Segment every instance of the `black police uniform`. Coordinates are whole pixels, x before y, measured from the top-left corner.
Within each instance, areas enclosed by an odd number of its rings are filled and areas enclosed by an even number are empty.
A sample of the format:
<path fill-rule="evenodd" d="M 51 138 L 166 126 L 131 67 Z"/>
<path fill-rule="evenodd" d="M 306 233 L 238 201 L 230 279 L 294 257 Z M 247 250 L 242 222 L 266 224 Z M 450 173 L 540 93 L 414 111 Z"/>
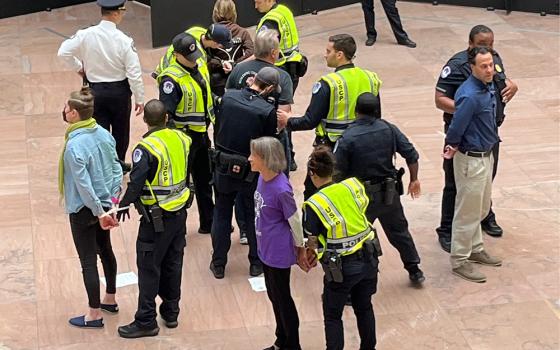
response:
<path fill-rule="evenodd" d="M 330 86 L 322 79 L 315 83 L 313 87 L 311 101 L 303 117 L 289 118 L 286 128 L 291 131 L 306 130 L 310 130 L 315 128 L 321 123 L 322 119 L 326 118 L 329 112 L 330 106 Z M 317 191 L 308 174 L 307 174 L 304 184 L 304 199 L 306 200 Z M 313 146 L 321 145 L 328 145 L 331 149 L 334 147 L 334 143 L 327 137 L 322 137 L 316 136 Z M 335 72 L 345 69 L 354 67 L 353 62 L 336 68 Z M 380 98 L 380 94 L 378 94 L 378 98 Z"/>
<path fill-rule="evenodd" d="M 211 144 L 207 132 L 195 132 L 187 128 L 183 131 L 192 139 L 192 143 L 189 155 L 187 174 L 192 174 L 192 178 L 194 185 L 200 224 L 199 233 L 210 233 L 212 225 L 212 221 L 214 205 L 212 197 L 212 189 L 210 183 L 212 178 L 209 161 L 208 154 Z M 182 91 L 179 85 L 170 77 L 164 77 L 159 85 L 159 98 L 164 104 L 168 113 L 171 116 L 175 115 L 176 109 L 182 97 Z M 206 89 L 206 84 L 198 68 L 190 68 L 183 66 L 197 82 L 201 88 L 203 93 L 203 101 L 207 100 Z M 168 89 L 164 90 L 164 86 L 171 86 L 166 82 L 171 82 L 173 87 L 170 92 Z M 206 103 L 204 112 L 208 113 Z M 170 124 L 174 123 L 170 119 Z"/>
<path fill-rule="evenodd" d="M 140 200 L 146 181 L 151 182 L 156 175 L 159 163 L 142 145 L 138 145 L 133 152 L 133 165 L 127 190 L 118 207 L 125 207 L 134 202 L 142 215 L 136 245 L 139 290 L 138 303 L 134 324 L 142 330 L 151 330 L 157 328 L 155 298 L 159 295 L 162 300 L 159 310 L 162 318 L 168 323 L 176 322 L 179 314 L 179 302 L 181 294 L 181 281 L 184 249 L 186 245 L 186 224 L 187 214 L 185 206 L 174 213 L 163 210 L 164 232 L 155 232 L 151 216 L 146 207 L 141 204 Z M 153 133 L 164 128 L 156 128 L 143 135 L 144 138 Z"/>
<path fill-rule="evenodd" d="M 419 155 L 413 146 L 402 132 L 395 126 L 383 120 L 375 118 L 358 118 L 354 124 L 350 125 L 337 142 L 334 152 L 336 158 L 337 180 L 341 180 L 351 177 L 357 177 L 364 185 L 370 201 L 366 213 L 367 218 L 372 223 L 378 218 L 390 242 L 398 250 L 404 266 L 411 276 L 420 271 L 418 267 L 420 259 L 412 237 L 409 231 L 407 222 L 400 199 L 400 193 L 395 190 L 386 194 L 390 197 L 390 204 L 385 201 L 386 192 L 383 183 L 387 178 L 397 178 L 397 171 L 392 160 L 396 151 L 406 160 L 407 164 L 414 164 L 418 162 Z"/>
<path fill-rule="evenodd" d="M 380 0 L 395 37 L 398 43 L 403 43 L 409 40 L 407 33 L 404 31 L 398 11 L 396 7 L 396 0 Z M 372 39 L 375 41 L 377 38 L 377 32 L 375 28 L 375 23 L 374 0 L 361 0 L 362 8 L 364 15 L 367 33 L 367 37 Z"/>
<path fill-rule="evenodd" d="M 257 183 L 258 175 L 250 171 L 250 165 L 247 160 L 250 154 L 250 140 L 265 136 L 274 136 L 276 132 L 277 120 L 275 108 L 255 91 L 249 88 L 245 88 L 241 90 L 228 90 L 224 95 L 220 104 L 217 108 L 215 130 L 215 140 L 216 151 L 213 157 L 215 161 L 214 180 L 216 199 L 212 232 L 213 251 L 211 268 L 218 279 L 223 277 L 223 269 L 227 262 L 227 255 L 231 245 L 231 224 L 233 207 L 236 196 L 239 192 L 244 209 L 249 247 L 248 257 L 251 265 L 251 272 L 262 272 L 262 265 L 258 257 L 254 221 L 254 201 L 253 197 Z M 221 273 L 215 272 L 221 269 Z"/>
<path fill-rule="evenodd" d="M 446 64 L 441 73 L 436 86 L 436 90 L 441 92 L 453 100 L 456 92 L 459 87 L 471 74 L 471 68 L 468 62 L 468 49 L 455 54 Z M 450 245 L 451 239 L 452 223 L 454 214 L 456 191 L 452 159 L 443 159 L 443 168 L 445 175 L 445 184 L 442 195 L 441 218 L 440 226 L 436 230 L 440 240 Z M 497 89 L 496 98 L 496 113 L 497 125 L 500 126 L 503 122 L 505 117 L 504 112 L 505 104 L 502 100 L 501 93 L 505 86 L 506 75 L 502 61 L 498 54 L 495 50 L 493 56 L 496 73 L 494 77 L 494 82 Z M 493 167 L 492 180 L 496 176 L 499 157 L 499 141 L 493 148 L 494 163 Z M 490 212 L 482 222 L 483 226 L 486 224 L 495 224 L 496 218 L 491 207 Z M 453 114 L 443 113 L 444 124 L 444 132 L 447 133 Z"/>
<path fill-rule="evenodd" d="M 341 318 L 346 303 L 349 297 L 356 316 L 358 329 L 361 341 L 360 349 L 375 349 L 376 343 L 376 332 L 374 312 L 371 301 L 371 296 L 377 292 L 378 252 L 375 252 L 371 255 L 367 254 L 365 249 L 361 249 L 353 254 L 341 257 L 343 282 L 339 283 L 324 279 L 322 302 L 326 338 L 328 350 L 342 350 L 344 346 L 344 330 Z M 307 205 L 304 214 L 304 228 L 307 234 L 326 237 L 327 231 L 315 212 Z M 318 190 L 332 184 L 332 183 L 321 186 Z"/>

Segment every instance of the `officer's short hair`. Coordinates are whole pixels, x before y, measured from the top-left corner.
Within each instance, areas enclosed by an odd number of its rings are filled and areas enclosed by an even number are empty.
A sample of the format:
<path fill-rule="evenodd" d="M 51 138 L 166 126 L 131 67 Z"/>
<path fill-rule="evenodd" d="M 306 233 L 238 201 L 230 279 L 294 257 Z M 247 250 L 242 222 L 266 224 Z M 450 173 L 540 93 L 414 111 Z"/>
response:
<path fill-rule="evenodd" d="M 214 23 L 222 22 L 227 21 L 232 23 L 236 23 L 237 15 L 235 3 L 231 0 L 217 0 L 214 6 L 213 11 L 212 18 Z"/>
<path fill-rule="evenodd" d="M 160 101 L 156 99 L 153 99 L 147 102 L 144 108 L 144 120 L 148 126 L 162 126 L 165 124 L 166 116 L 166 109 L 164 104 Z"/>
<path fill-rule="evenodd" d="M 474 42 L 474 40 L 475 36 L 481 33 L 493 33 L 493 31 L 488 27 L 484 25 L 475 25 L 471 30 L 469 34 L 469 42 Z"/>
<path fill-rule="evenodd" d="M 254 153 L 263 159 L 266 167 L 270 170 L 277 173 L 283 172 L 287 167 L 286 154 L 285 156 L 284 148 L 278 139 L 271 137 L 262 137 L 255 139 L 251 140 L 250 144 L 251 152 Z"/>
<path fill-rule="evenodd" d="M 468 54 L 468 62 L 473 65 L 477 64 L 476 63 L 476 56 L 480 54 L 488 54 L 488 53 L 492 54 L 493 50 L 487 47 L 481 46 L 479 47 L 475 47 L 471 49 L 469 49 Z"/>
<path fill-rule="evenodd" d="M 371 118 L 381 118 L 381 109 L 379 97 L 369 92 L 364 93 L 360 94 L 357 100 L 355 110 L 356 114 L 361 116 L 365 116 Z"/>
<path fill-rule="evenodd" d="M 278 49 L 279 45 L 278 32 L 272 29 L 264 29 L 259 31 L 256 37 L 255 42 L 254 54 L 256 58 L 264 58 L 268 57 L 273 49 Z"/>
<path fill-rule="evenodd" d="M 357 49 L 355 40 L 351 35 L 347 34 L 338 34 L 329 37 L 329 42 L 333 42 L 333 46 L 336 51 L 342 51 L 348 60 L 352 60 L 354 57 Z"/>
<path fill-rule="evenodd" d="M 93 116 L 94 104 L 94 97 L 90 88 L 88 87 L 82 87 L 80 91 L 75 91 L 71 93 L 67 103 L 70 108 L 77 111 L 81 120 L 85 120 L 90 118 Z"/>
<path fill-rule="evenodd" d="M 307 165 L 307 170 L 312 172 L 318 176 L 322 178 L 327 178 L 333 176 L 335 167 L 335 158 L 331 150 L 328 146 L 324 145 L 320 145 L 314 149 L 309 158 Z"/>

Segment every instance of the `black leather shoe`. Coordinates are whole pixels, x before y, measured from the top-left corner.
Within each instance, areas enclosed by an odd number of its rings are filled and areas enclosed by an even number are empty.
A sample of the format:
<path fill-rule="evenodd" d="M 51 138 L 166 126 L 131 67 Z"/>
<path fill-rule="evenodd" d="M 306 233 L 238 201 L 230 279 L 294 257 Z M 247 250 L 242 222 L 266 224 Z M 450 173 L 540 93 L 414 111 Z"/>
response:
<path fill-rule="evenodd" d="M 216 279 L 223 279 L 225 275 L 225 267 L 223 266 L 218 266 L 211 263 L 209 267 L 213 274 Z"/>
<path fill-rule="evenodd" d="M 411 40 L 408 37 L 407 39 L 402 41 L 398 41 L 398 44 L 401 45 L 411 48 L 416 48 L 416 43 Z"/>
<path fill-rule="evenodd" d="M 211 229 L 207 228 L 199 227 L 198 232 L 200 234 L 209 234 L 211 233 Z"/>
<path fill-rule="evenodd" d="M 166 320 L 163 316 L 162 319 L 163 320 L 166 327 L 172 329 L 170 328 L 174 328 L 178 327 L 178 321 L 176 320 L 170 321 L 172 320 Z"/>
<path fill-rule="evenodd" d="M 259 265 L 254 264 L 250 265 L 250 274 L 252 277 L 256 277 L 262 274 L 263 273 L 263 269 L 262 265 Z"/>
<path fill-rule="evenodd" d="M 493 237 L 501 237 L 503 234 L 503 229 L 494 221 L 490 221 L 492 222 L 487 222 L 481 223 L 481 227 L 483 231 L 484 231 L 489 235 Z"/>
<path fill-rule="evenodd" d="M 292 160 L 290 164 L 290 171 L 292 172 L 297 170 L 298 168 L 298 166 L 296 162 L 294 161 L 296 160 Z"/>
<path fill-rule="evenodd" d="M 140 327 L 133 321 L 131 324 L 123 326 L 118 327 L 118 332 L 121 337 L 126 338 L 135 338 L 155 336 L 159 334 L 159 327 L 149 329 L 145 329 Z"/>
<path fill-rule="evenodd" d="M 373 46 L 375 44 L 376 40 L 375 38 L 371 38 L 371 37 L 367 39 L 365 43 L 366 46 Z"/>
<path fill-rule="evenodd" d="M 451 240 L 444 237 L 439 237 L 439 240 L 438 238 L 441 247 L 445 252 L 450 253 L 451 247 Z"/>
<path fill-rule="evenodd" d="M 425 277 L 423 273 L 423 271 L 418 268 L 416 269 L 418 270 L 411 272 L 409 272 L 409 278 L 411 282 L 415 285 L 419 285 L 421 284 L 425 281 Z"/>

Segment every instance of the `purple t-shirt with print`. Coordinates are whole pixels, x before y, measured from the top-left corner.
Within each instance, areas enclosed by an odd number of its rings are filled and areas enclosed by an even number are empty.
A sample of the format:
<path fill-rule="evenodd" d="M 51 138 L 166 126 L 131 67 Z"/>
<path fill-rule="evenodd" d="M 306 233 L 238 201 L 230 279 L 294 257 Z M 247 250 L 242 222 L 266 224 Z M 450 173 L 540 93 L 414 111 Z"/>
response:
<path fill-rule="evenodd" d="M 296 213 L 297 207 L 295 202 L 292 188 L 287 177 L 282 172 L 274 178 L 266 183 L 260 176 L 258 181 L 258 185 L 254 195 L 255 201 L 255 223 L 258 253 L 259 257 L 263 263 L 269 266 L 277 268 L 287 268 L 296 263 L 296 256 L 294 242 L 288 219 Z"/>

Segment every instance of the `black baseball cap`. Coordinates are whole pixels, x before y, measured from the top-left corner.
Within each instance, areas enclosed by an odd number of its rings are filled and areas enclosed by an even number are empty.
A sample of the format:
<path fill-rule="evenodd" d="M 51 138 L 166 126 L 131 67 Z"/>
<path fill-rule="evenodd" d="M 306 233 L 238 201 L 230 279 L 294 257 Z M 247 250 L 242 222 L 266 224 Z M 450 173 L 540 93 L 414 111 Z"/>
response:
<path fill-rule="evenodd" d="M 220 44 L 226 49 L 229 49 L 233 47 L 232 40 L 232 35 L 230 30 L 225 25 L 221 24 L 213 24 L 208 27 L 207 32 L 207 38 Z"/>
<path fill-rule="evenodd" d="M 272 67 L 265 67 L 260 70 L 255 77 L 255 79 L 269 86 L 276 86 L 276 93 L 280 94 L 282 90 L 280 84 L 280 74 L 278 68 Z"/>
<path fill-rule="evenodd" d="M 197 43 L 194 37 L 188 33 L 182 32 L 174 37 L 172 43 L 174 51 L 182 55 L 188 60 L 192 62 L 197 62 L 195 61 L 203 55 L 198 48 Z"/>

